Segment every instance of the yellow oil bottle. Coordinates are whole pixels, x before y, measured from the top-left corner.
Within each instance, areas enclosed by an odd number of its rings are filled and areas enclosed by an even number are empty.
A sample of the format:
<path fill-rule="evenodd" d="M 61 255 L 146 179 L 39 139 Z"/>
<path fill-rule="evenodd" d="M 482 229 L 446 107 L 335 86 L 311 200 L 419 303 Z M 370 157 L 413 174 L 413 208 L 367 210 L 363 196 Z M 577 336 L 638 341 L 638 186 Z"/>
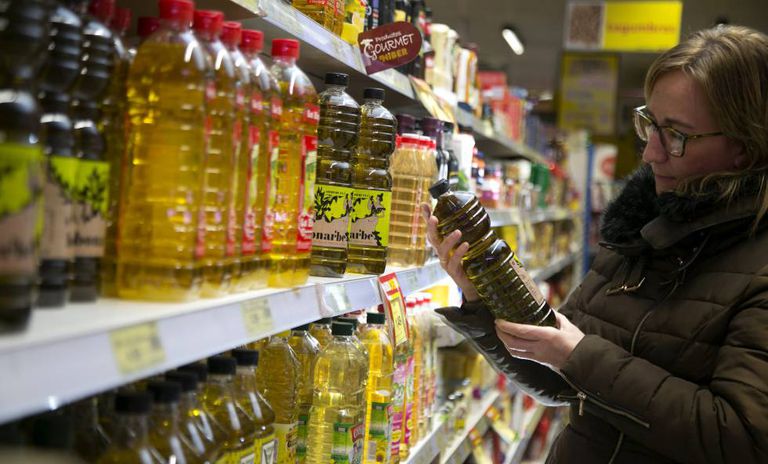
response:
<path fill-rule="evenodd" d="M 282 102 L 282 115 L 279 127 L 279 150 L 276 158 L 271 161 L 269 204 L 267 214 L 273 217 L 272 235 L 271 266 L 268 284 L 273 287 L 302 285 L 308 277 L 312 232 L 312 214 L 317 148 L 317 128 L 319 117 L 316 92 L 308 77 L 295 65 L 299 54 L 299 42 L 292 39 L 274 39 L 272 43 L 273 64 L 270 71 L 277 81 Z"/>
<path fill-rule="evenodd" d="M 254 461 L 255 426 L 245 411 L 244 407 L 237 403 L 234 392 L 234 380 L 236 372 L 236 360 L 230 357 L 220 356 L 212 356 L 207 362 L 209 371 L 208 380 L 205 386 L 202 401 L 205 409 L 226 432 L 226 438 L 221 444 L 221 451 L 217 463 L 244 462 Z"/>
<path fill-rule="evenodd" d="M 344 3 L 344 18 L 342 26 L 341 37 L 350 44 L 356 45 L 357 43 L 358 34 L 362 33 L 365 25 L 366 7 L 366 0 L 346 0 Z"/>
<path fill-rule="evenodd" d="M 288 343 L 289 332 L 283 332 L 272 337 L 267 345 L 260 350 L 260 360 L 257 372 L 258 385 L 260 392 L 272 408 L 275 414 L 275 432 L 278 444 L 277 464 L 295 464 L 296 456 L 298 417 L 299 372 L 300 366 L 295 353 Z"/>
<path fill-rule="evenodd" d="M 416 134 L 405 134 L 400 138 L 398 146 L 392 157 L 390 168 L 390 172 L 392 176 L 392 208 L 390 222 L 390 240 L 388 254 L 388 262 L 393 265 L 403 267 L 415 265 L 413 258 L 417 250 L 418 224 L 423 221 L 420 216 L 419 205 L 423 198 L 423 189 L 428 188 L 422 181 L 423 175 L 423 167 L 421 161 L 421 142 Z"/>
<path fill-rule="evenodd" d="M 345 90 L 349 82 L 349 75 L 341 73 L 326 73 L 325 78 L 326 89 L 319 95 L 320 121 L 318 128 L 318 162 L 314 198 L 314 222 L 310 274 L 316 276 L 341 277 L 346 271 L 350 204 L 352 191 L 351 184 L 351 158 L 357 143 L 360 121 L 360 107 Z"/>
<path fill-rule="evenodd" d="M 364 403 L 368 372 L 368 363 L 366 357 L 354 345 L 351 339 L 354 329 L 350 324 L 334 322 L 332 328 L 334 340 L 321 351 L 317 358 L 313 380 L 313 397 L 309 423 L 307 464 L 325 464 L 332 462 L 339 464 L 361 463 L 362 459 L 364 432 L 365 408 Z"/>
<path fill-rule="evenodd" d="M 332 31 L 336 21 L 337 11 L 336 4 L 337 0 L 293 0 L 292 5 L 300 11 L 327 29 Z"/>
<path fill-rule="evenodd" d="M 146 392 L 123 392 L 116 395 L 114 401 L 115 427 L 111 437 L 111 444 L 105 452 L 96 462 L 100 464 L 121 464 L 128 463 L 151 464 L 167 463 L 149 441 L 148 415 L 151 409 L 152 403 L 151 395 Z"/>
<path fill-rule="evenodd" d="M 421 186 L 420 190 L 421 196 L 418 203 L 431 204 L 432 199 L 428 188 L 437 180 L 438 174 L 437 166 L 435 159 L 436 143 L 427 136 L 421 136 L 419 153 L 420 157 Z M 426 241 L 426 224 L 419 216 L 415 230 L 416 238 L 416 244 L 409 261 L 418 266 L 423 266 L 427 259 L 429 252 L 429 248 Z"/>
<path fill-rule="evenodd" d="M 296 452 L 297 462 L 301 464 L 306 463 L 309 413 L 312 401 L 312 390 L 313 366 L 320 349 L 319 343 L 309 332 L 309 324 L 294 328 L 291 332 L 288 342 L 296 355 L 299 362 L 298 405 L 298 419 Z"/>
<path fill-rule="evenodd" d="M 205 463 L 204 449 L 199 448 L 202 441 L 198 434 L 196 443 L 187 439 L 188 435 L 181 434 L 179 418 L 179 404 L 181 392 L 181 386 L 175 382 L 163 381 L 153 381 L 148 383 L 147 390 L 153 395 L 153 405 L 150 417 L 150 427 L 149 440 L 152 445 L 160 454 L 166 462 L 173 462 L 190 464 L 195 463 Z"/>
<path fill-rule="evenodd" d="M 202 294 L 208 297 L 220 296 L 228 291 L 232 279 L 233 269 L 230 257 L 234 247 L 234 206 L 236 194 L 232 187 L 236 173 L 237 148 L 235 144 L 236 92 L 238 83 L 232 58 L 219 38 L 224 16 L 220 11 L 206 10 L 195 10 L 193 30 L 195 36 L 205 51 L 209 69 L 206 108 L 206 146 L 207 158 L 205 168 L 202 204 L 203 211 L 201 220 L 205 225 L 205 249 L 202 261 L 202 273 L 203 277 Z"/>
<path fill-rule="evenodd" d="M 325 347 L 333 338 L 331 331 L 331 326 L 332 318 L 323 318 L 318 320 L 311 324 L 309 332 L 318 342 L 321 349 Z"/>
<path fill-rule="evenodd" d="M 385 94 L 384 89 L 370 88 L 364 90 L 364 98 L 365 102 L 361 108 L 361 125 L 359 138 L 353 161 L 352 183 L 353 187 L 352 210 L 350 214 L 350 224 L 348 262 L 347 271 L 366 274 L 381 274 L 385 271 L 389 234 L 392 180 L 389 171 L 389 159 L 395 148 L 396 126 L 396 119 L 382 104 Z"/>
<path fill-rule="evenodd" d="M 407 297 L 406 307 L 409 331 L 408 332 L 411 351 L 411 355 L 408 368 L 408 377 L 406 385 L 406 392 L 405 427 L 403 435 L 403 442 L 405 446 L 401 446 L 401 453 L 404 449 L 407 453 L 419 440 L 419 430 L 418 426 L 421 415 L 421 390 L 424 386 L 422 380 L 423 363 L 422 342 L 422 337 L 420 328 L 415 319 L 415 315 L 416 301 L 411 297 Z"/>
<path fill-rule="evenodd" d="M 256 371 L 259 361 L 259 351 L 244 349 L 234 349 L 231 353 L 237 362 L 237 373 L 235 379 L 235 395 L 239 404 L 245 407 L 255 427 L 254 456 L 254 463 L 267 464 L 275 464 L 277 460 L 277 441 L 274 427 L 275 415 L 271 407 L 258 391 Z"/>
<path fill-rule="evenodd" d="M 407 339 L 395 346 L 393 384 L 392 438 L 391 459 L 394 464 L 406 459 L 409 453 L 409 448 L 403 443 L 404 439 L 405 425 L 407 416 L 406 411 L 409 366 L 412 361 L 412 352 L 409 341 Z"/>
<path fill-rule="evenodd" d="M 201 406 L 198 396 L 198 377 L 194 372 L 172 371 L 165 374 L 165 380 L 178 384 L 181 390 L 178 411 L 178 417 L 180 433 L 187 442 L 192 445 L 196 453 L 212 463 L 218 459 L 220 443 L 225 439 L 225 434 L 220 425 L 213 420 Z"/>
<path fill-rule="evenodd" d="M 271 248 L 271 243 L 264 239 L 265 221 L 265 213 L 270 181 L 270 162 L 273 151 L 277 161 L 279 136 L 277 130 L 282 112 L 282 103 L 277 93 L 278 86 L 277 82 L 259 56 L 263 48 L 263 34 L 260 30 L 242 30 L 242 37 L 240 48 L 249 66 L 251 79 L 249 142 L 251 148 L 248 196 L 246 203 L 246 223 L 243 236 L 243 255 L 248 254 L 251 241 L 245 238 L 250 229 L 247 225 L 253 223 L 252 259 L 248 260 L 251 270 L 250 289 L 264 288 L 267 284 L 269 265 L 267 254 Z"/>
<path fill-rule="evenodd" d="M 117 264 L 117 292 L 120 297 L 165 300 L 186 300 L 197 296 L 201 280 L 198 258 L 202 257 L 205 249 L 204 222 L 200 220 L 205 160 L 205 107 L 208 78 L 205 52 L 189 28 L 193 15 L 193 2 L 186 0 L 160 0 L 159 5 L 161 28 L 140 45 L 129 70 L 127 85 L 127 105 L 131 128 L 127 152 L 118 229 Z"/>
<path fill-rule="evenodd" d="M 369 369 L 366 396 L 366 411 L 363 462 L 372 464 L 377 463 L 389 463 L 391 458 L 392 420 L 392 387 L 394 363 L 394 357 L 393 346 L 386 329 L 386 319 L 384 313 L 367 313 L 367 323 L 361 334 L 362 342 L 368 352 L 368 365 Z"/>

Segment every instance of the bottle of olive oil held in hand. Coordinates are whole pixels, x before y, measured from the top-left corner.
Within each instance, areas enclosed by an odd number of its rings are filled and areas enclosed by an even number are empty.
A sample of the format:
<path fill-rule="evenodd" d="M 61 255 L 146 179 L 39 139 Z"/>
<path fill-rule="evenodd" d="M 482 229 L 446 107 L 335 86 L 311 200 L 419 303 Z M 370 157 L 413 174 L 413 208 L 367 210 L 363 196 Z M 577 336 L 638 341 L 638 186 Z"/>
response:
<path fill-rule="evenodd" d="M 397 122 L 395 118 L 382 104 L 385 94 L 384 89 L 374 88 L 364 89 L 364 104 L 361 108 L 361 125 L 357 148 L 353 157 L 352 185 L 353 189 L 350 218 L 348 262 L 348 271 L 367 274 L 382 274 L 385 269 L 389 237 L 392 179 L 388 169 L 390 157 L 394 150 Z"/>
<path fill-rule="evenodd" d="M 315 212 L 313 234 L 310 275 L 341 278 L 347 268 L 347 236 L 352 188 L 351 187 L 351 158 L 356 147 L 360 125 L 360 107 L 345 90 L 349 82 L 348 75 L 340 73 L 325 73 L 326 90 L 319 95 L 320 119 L 318 130 L 318 154 L 317 175 L 314 196 L 314 208 Z"/>
<path fill-rule="evenodd" d="M 495 317 L 517 323 L 537 325 L 556 326 L 555 314 L 533 280 L 524 268 L 513 251 L 504 240 L 498 238 L 492 229 L 489 216 L 474 195 L 468 192 L 452 192 L 447 179 L 441 179 L 430 188 L 430 192 L 437 201 L 433 213 L 439 220 L 437 228 L 440 236 L 445 237 L 457 229 L 462 232 L 462 241 L 469 242 L 469 249 L 462 261 L 462 265 L 469 279 L 475 287 L 482 300 L 489 308 Z"/>

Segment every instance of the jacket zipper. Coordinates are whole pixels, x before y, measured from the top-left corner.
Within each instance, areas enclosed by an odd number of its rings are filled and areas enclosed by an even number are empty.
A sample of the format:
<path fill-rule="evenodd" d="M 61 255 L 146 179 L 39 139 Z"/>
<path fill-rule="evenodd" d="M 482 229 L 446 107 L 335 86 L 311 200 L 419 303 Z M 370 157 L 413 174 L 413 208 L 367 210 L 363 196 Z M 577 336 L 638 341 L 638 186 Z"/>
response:
<path fill-rule="evenodd" d="M 610 406 L 592 396 L 587 395 L 583 390 L 561 375 L 564 379 L 576 392 L 575 398 L 565 395 L 558 395 L 564 399 L 576 399 L 579 401 L 578 416 L 583 416 L 585 402 L 588 400 L 600 407 L 614 414 L 621 416 L 630 420 L 645 428 L 650 428 L 650 424 L 630 413 L 624 410 Z"/>

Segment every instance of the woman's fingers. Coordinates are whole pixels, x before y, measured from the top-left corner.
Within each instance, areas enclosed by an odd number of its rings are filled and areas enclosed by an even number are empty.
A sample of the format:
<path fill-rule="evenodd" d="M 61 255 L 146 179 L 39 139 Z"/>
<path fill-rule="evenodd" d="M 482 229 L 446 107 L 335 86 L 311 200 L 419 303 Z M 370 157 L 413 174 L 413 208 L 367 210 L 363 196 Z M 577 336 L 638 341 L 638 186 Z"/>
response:
<path fill-rule="evenodd" d="M 505 346 L 512 354 L 525 353 L 535 354 L 536 349 L 538 348 L 540 342 L 523 339 L 509 334 L 503 331 L 497 327 L 496 331 L 498 336 Z"/>

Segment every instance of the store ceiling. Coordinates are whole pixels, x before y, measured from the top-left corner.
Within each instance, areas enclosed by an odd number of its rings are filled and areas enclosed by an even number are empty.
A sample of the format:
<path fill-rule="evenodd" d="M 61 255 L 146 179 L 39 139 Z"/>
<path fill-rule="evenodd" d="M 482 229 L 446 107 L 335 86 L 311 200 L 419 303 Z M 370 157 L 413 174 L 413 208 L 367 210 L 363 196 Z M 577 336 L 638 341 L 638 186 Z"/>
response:
<path fill-rule="evenodd" d="M 529 89 L 534 95 L 544 91 L 555 92 L 558 84 L 559 59 L 562 48 L 566 0 L 427 0 L 427 5 L 433 9 L 433 22 L 448 24 L 460 34 L 462 43 L 478 43 L 481 68 L 506 71 L 509 84 Z M 731 24 L 742 24 L 768 33 L 768 0 L 683 0 L 682 35 L 711 26 L 717 17 L 726 17 Z M 620 78 L 620 99 L 638 100 L 642 98 L 640 91 L 645 71 L 656 56 L 651 54 L 623 53 L 621 57 Z M 526 49 L 522 56 L 515 56 L 501 36 L 502 25 L 513 25 L 524 42 Z"/>

